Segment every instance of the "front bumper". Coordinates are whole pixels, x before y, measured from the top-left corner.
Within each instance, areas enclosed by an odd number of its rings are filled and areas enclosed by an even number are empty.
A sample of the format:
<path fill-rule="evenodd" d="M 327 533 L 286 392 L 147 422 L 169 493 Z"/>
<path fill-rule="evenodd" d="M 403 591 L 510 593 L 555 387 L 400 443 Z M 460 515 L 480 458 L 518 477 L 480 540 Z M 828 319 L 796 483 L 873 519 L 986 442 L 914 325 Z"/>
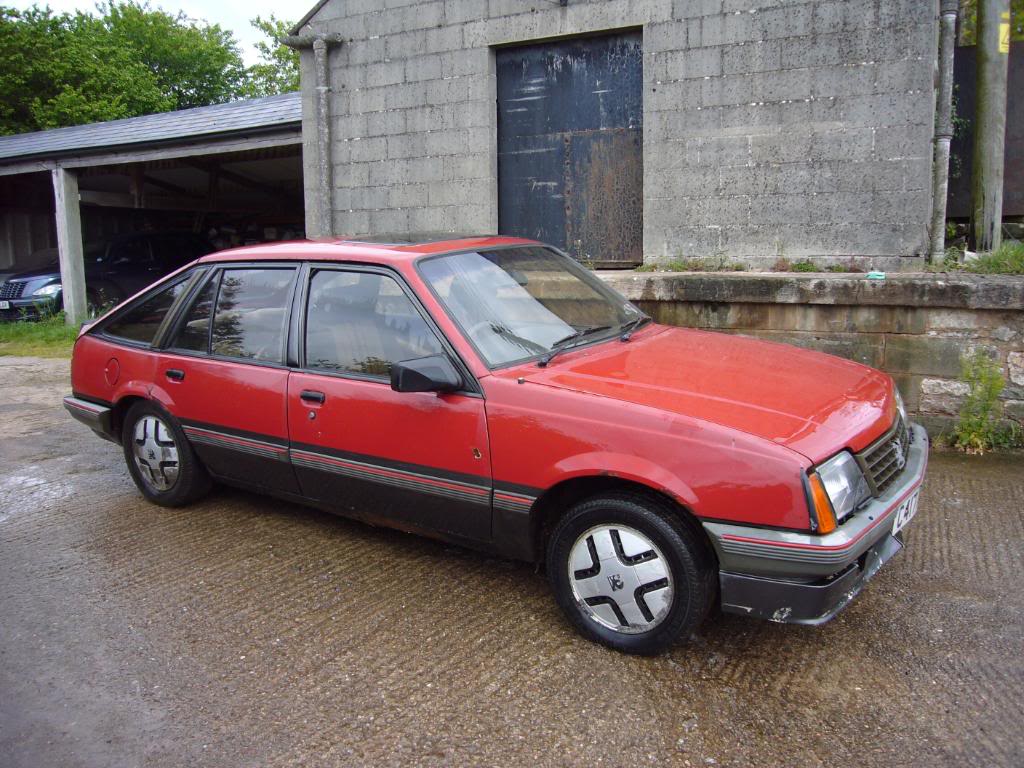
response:
<path fill-rule="evenodd" d="M 36 320 L 40 318 L 54 315 L 60 308 L 58 301 L 53 297 L 28 298 L 4 300 L 8 305 L 7 309 L 0 308 L 0 321 Z"/>
<path fill-rule="evenodd" d="M 902 536 L 891 533 L 899 506 L 919 490 L 925 474 L 928 454 L 928 437 L 922 426 L 910 424 L 911 441 L 907 461 L 899 480 L 882 495 L 860 509 L 837 530 L 824 536 L 784 531 L 776 531 L 719 523 L 704 523 L 720 562 L 721 610 L 790 623 L 821 624 L 832 618 L 849 603 L 884 564 L 903 548 Z"/>

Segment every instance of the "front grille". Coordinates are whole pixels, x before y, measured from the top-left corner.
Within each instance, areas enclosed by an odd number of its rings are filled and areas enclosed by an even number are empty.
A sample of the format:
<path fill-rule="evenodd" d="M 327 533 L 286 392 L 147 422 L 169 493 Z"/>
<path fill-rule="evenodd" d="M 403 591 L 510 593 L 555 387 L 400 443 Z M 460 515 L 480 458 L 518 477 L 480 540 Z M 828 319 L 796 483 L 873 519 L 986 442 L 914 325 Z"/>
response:
<path fill-rule="evenodd" d="M 911 435 L 904 420 L 897 414 L 897 420 L 886 434 L 855 456 L 866 478 L 874 496 L 878 496 L 885 492 L 896 480 L 906 465 L 910 447 Z"/>
<path fill-rule="evenodd" d="M 0 299 L 16 299 L 21 297 L 26 283 L 22 281 L 9 281 L 0 285 Z"/>

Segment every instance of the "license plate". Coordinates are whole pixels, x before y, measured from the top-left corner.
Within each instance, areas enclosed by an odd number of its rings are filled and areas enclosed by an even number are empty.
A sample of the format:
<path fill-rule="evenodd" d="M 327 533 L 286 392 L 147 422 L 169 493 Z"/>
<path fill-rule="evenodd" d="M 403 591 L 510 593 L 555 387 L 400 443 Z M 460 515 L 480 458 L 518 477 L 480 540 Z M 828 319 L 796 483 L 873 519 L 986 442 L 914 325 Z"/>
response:
<path fill-rule="evenodd" d="M 0 302 L 0 310 L 9 310 L 11 306 L 9 301 L 3 300 L 1 301 Z"/>
<path fill-rule="evenodd" d="M 897 509 L 894 519 L 892 533 L 895 534 L 902 530 L 911 519 L 913 518 L 917 511 L 918 501 L 920 491 L 918 489 L 908 498 L 901 503 Z"/>

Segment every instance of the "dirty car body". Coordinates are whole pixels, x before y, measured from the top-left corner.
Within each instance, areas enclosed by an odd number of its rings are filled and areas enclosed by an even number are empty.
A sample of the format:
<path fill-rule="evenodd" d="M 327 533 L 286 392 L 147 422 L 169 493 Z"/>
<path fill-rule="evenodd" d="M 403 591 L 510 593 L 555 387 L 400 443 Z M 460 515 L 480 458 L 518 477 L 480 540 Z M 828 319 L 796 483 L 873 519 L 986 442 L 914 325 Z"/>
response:
<path fill-rule="evenodd" d="M 176 505 L 196 499 L 213 479 L 362 519 L 545 565 L 560 605 L 582 634 L 626 652 L 649 653 L 662 649 L 702 620 L 710 608 L 786 622 L 820 624 L 838 613 L 903 545 L 903 528 L 915 512 L 929 447 L 924 429 L 908 420 L 890 376 L 865 366 L 814 352 L 739 337 L 658 325 L 563 253 L 532 241 L 498 236 L 445 241 L 298 243 L 240 249 L 208 255 L 135 296 L 83 331 L 75 347 L 67 410 L 102 436 L 122 444 L 130 471 L 143 493 L 157 503 Z"/>

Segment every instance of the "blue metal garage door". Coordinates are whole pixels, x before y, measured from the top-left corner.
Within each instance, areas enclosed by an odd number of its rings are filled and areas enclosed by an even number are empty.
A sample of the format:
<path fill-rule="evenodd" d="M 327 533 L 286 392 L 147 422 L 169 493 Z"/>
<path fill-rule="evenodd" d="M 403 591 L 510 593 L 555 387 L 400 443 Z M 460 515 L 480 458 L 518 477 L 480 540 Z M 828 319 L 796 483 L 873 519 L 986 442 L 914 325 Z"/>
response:
<path fill-rule="evenodd" d="M 576 258 L 599 266 L 627 266 L 642 263 L 642 40 L 640 32 L 559 41 L 497 50 L 499 227 L 502 234 L 539 239 L 561 247 Z"/>

